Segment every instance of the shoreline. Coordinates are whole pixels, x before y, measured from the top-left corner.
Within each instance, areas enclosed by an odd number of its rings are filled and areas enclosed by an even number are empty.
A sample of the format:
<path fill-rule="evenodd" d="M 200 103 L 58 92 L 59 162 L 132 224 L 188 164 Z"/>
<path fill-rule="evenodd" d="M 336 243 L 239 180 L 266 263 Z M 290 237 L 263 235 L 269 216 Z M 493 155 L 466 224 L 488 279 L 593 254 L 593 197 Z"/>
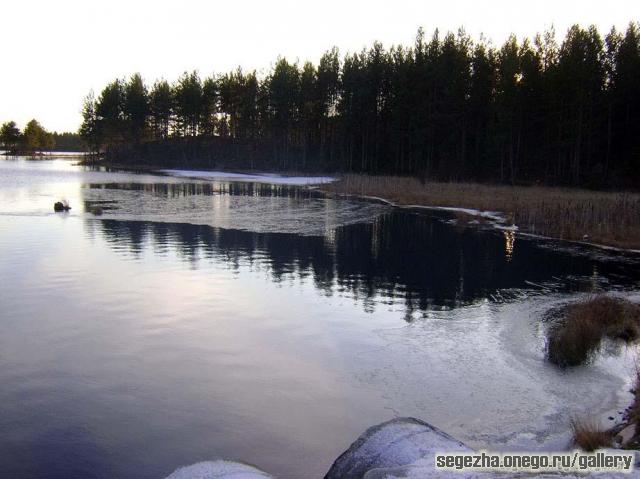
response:
<path fill-rule="evenodd" d="M 411 177 L 378 176 L 284 171 L 275 171 L 280 177 L 331 176 L 336 181 L 313 184 L 300 184 L 329 196 L 350 197 L 382 202 L 396 208 L 440 210 L 476 220 L 491 222 L 495 228 L 528 237 L 561 242 L 623 253 L 640 254 L 640 193 L 623 191 L 615 192 L 595 191 L 576 188 L 537 186 L 516 186 L 470 183 L 421 182 Z M 84 159 L 76 164 L 117 169 L 125 171 L 153 173 L 164 176 L 171 175 L 168 169 L 197 172 L 215 171 L 256 176 L 270 173 L 262 170 L 233 169 L 222 166 L 214 170 L 170 167 L 166 165 L 123 163 Z M 631 208 L 626 217 L 628 223 L 627 230 L 618 227 L 620 209 L 618 203 Z M 605 222 L 605 232 L 592 231 L 602 227 Z M 504 208 L 511 202 L 512 209 Z M 522 200 L 518 197 L 529 197 Z"/>
<path fill-rule="evenodd" d="M 331 176 L 339 180 L 340 174 L 333 172 L 333 173 L 321 170 L 301 170 L 287 169 L 287 170 L 252 168 L 235 168 L 222 164 L 212 169 L 206 166 L 199 167 L 172 163 L 163 164 L 147 163 L 124 163 L 109 161 L 102 159 L 84 159 L 76 163 L 81 166 L 89 166 L 109 168 L 127 171 L 141 171 L 166 175 L 162 170 L 175 170 L 199 172 L 215 172 L 234 173 L 252 175 L 263 175 L 276 174 L 283 177 L 300 176 Z"/>
<path fill-rule="evenodd" d="M 476 220 L 492 222 L 497 229 L 512 231 L 524 236 L 600 248 L 606 250 L 636 254 L 640 253 L 640 194 L 635 192 L 608 192 L 544 186 L 512 186 L 470 183 L 421 182 L 414 178 L 382 176 L 374 177 L 363 175 L 341 175 L 334 183 L 321 185 L 317 188 L 326 194 L 344 197 L 355 197 L 381 202 L 397 208 L 441 210 Z"/>
<path fill-rule="evenodd" d="M 560 238 L 527 232 L 522 230 L 516 224 L 508 225 L 504 224 L 506 219 L 503 213 L 496 211 L 482 211 L 456 207 L 450 207 L 423 205 L 409 205 L 397 204 L 384 198 L 371 196 L 352 194 L 339 194 L 335 194 L 340 197 L 362 199 L 372 201 L 380 202 L 395 208 L 404 209 L 420 209 L 440 211 L 466 215 L 470 217 L 491 220 L 492 226 L 496 229 L 503 231 L 510 231 L 516 233 L 521 236 L 540 240 L 561 242 L 566 243 L 597 248 L 607 251 L 611 251 L 623 253 L 640 254 L 640 249 L 629 248 L 625 248 L 579 240 L 564 239 Z M 318 190 L 327 193 L 321 189 Z"/>

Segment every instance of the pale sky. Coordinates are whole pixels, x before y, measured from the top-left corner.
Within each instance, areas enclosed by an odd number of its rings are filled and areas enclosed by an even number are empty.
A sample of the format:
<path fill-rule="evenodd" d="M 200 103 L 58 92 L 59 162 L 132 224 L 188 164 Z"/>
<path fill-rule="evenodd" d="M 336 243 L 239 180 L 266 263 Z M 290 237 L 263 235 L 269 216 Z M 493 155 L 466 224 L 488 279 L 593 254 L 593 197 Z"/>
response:
<path fill-rule="evenodd" d="M 395 44 L 411 45 L 418 27 L 423 26 L 428 37 L 435 28 L 456 31 L 461 25 L 476 39 L 482 33 L 499 45 L 512 31 L 519 37 L 530 36 L 554 24 L 559 38 L 572 23 L 595 24 L 604 35 L 613 24 L 623 31 L 631 20 L 640 21 L 640 0 L 540 0 L 536 2 L 497 0 L 443 0 L 435 2 L 412 0 L 317 0 L 313 2 L 300 0 L 238 0 L 232 1 L 176 0 L 2 0 L 0 8 L 0 42 L 2 46 L 0 78 L 0 123 L 12 119 L 21 127 L 34 116 L 49 130 L 74 131 L 79 127 L 82 98 L 92 89 L 98 94 L 109 80 L 140 72 L 149 85 L 160 76 L 172 81 L 184 71 L 196 69 L 202 76 L 229 71 L 240 65 L 246 70 L 268 70 L 278 55 L 302 62 L 308 59 L 317 62 L 322 53 L 335 45 L 342 54 L 359 50 L 377 40 L 388 46 Z"/>

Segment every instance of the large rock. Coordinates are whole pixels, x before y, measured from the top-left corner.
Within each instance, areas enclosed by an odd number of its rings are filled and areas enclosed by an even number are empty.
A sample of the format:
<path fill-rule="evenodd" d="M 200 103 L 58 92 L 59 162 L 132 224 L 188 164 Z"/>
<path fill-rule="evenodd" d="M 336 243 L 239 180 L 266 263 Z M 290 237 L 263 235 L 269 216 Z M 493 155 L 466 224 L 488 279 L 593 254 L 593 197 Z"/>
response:
<path fill-rule="evenodd" d="M 636 432 L 636 426 L 633 422 L 623 429 L 616 435 L 616 439 L 622 447 L 626 447 L 629 443 L 635 439 L 637 435 Z"/>
<path fill-rule="evenodd" d="M 54 211 L 57 212 L 61 212 L 70 210 L 72 208 L 67 204 L 59 201 L 54 203 Z"/>
<path fill-rule="evenodd" d="M 439 429 L 415 418 L 397 418 L 372 427 L 364 433 L 335 461 L 324 479 L 363 479 L 366 473 L 378 469 L 394 469 L 413 464 L 420 461 L 420 466 L 430 467 L 422 461 L 431 461 L 431 472 L 434 472 L 433 467 L 434 453 L 439 452 L 458 452 L 471 451 L 471 449 Z"/>

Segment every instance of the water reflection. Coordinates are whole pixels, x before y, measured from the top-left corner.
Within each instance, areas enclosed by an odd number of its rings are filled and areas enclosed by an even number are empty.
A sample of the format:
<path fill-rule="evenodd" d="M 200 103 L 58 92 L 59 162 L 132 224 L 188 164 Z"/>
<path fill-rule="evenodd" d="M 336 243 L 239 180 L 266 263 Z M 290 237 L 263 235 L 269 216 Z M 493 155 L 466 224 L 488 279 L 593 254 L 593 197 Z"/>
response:
<path fill-rule="evenodd" d="M 638 278 L 637 260 L 609 261 L 532 241 L 498 232 L 452 226 L 428 214 L 404 212 L 365 202 L 326 199 L 309 190 L 292 187 L 188 180 L 81 169 L 66 162 L 0 161 L 0 270 L 7 279 L 0 292 L 0 462 L 6 477 L 163 478 L 178 466 L 220 456 L 249 461 L 282 478 L 321 477 L 335 458 L 363 429 L 397 414 L 422 417 L 477 448 L 545 445 L 555 451 L 566 445 L 567 418 L 582 411 L 597 414 L 629 404 L 626 381 L 636 358 L 605 357 L 594 367 L 574 375 L 559 374 L 544 361 L 543 312 L 568 298 L 554 291 L 625 287 Z M 55 215 L 51 205 L 66 196 L 74 208 L 66 215 Z M 83 206 L 105 210 L 100 218 L 83 211 Z"/>
<path fill-rule="evenodd" d="M 505 246 L 505 257 L 507 261 L 511 261 L 514 252 L 515 242 L 516 236 L 514 231 L 510 230 L 504 230 Z"/>
<path fill-rule="evenodd" d="M 390 208 L 386 206 L 363 201 L 329 199 L 316 190 L 286 185 L 276 185 L 218 181 L 209 183 L 188 181 L 184 183 L 136 182 L 85 183 L 80 190 L 81 198 L 87 212 L 91 212 L 96 205 L 107 204 L 109 208 L 103 208 L 106 217 L 121 220 L 133 220 L 176 223 L 186 223 L 216 227 L 263 232 L 297 233 L 307 235 L 329 235 L 337 226 L 352 223 L 373 221 L 376 216 Z"/>
<path fill-rule="evenodd" d="M 407 320 L 414 318 L 418 312 L 445 307 L 456 307 L 483 298 L 503 300 L 523 289 L 534 289 L 562 291 L 594 291 L 606 284 L 624 286 L 633 284 L 632 265 L 618 262 L 601 262 L 585 256 L 574 256 L 539 247 L 534 241 L 520 240 L 517 252 L 514 248 L 515 236 L 513 232 L 500 233 L 452 227 L 428 215 L 392 211 L 377 217 L 373 222 L 347 225 L 335 228 L 326 236 L 308 236 L 286 233 L 262 233 L 189 224 L 114 220 L 86 220 L 86 229 L 92 231 L 97 230 L 111 246 L 132 259 L 139 259 L 146 250 L 162 255 L 174 250 L 179 258 L 197 268 L 202 260 L 226 264 L 231 269 L 258 268 L 269 272 L 271 280 L 277 282 L 312 276 L 315 287 L 328 295 L 343 294 L 359 300 L 365 309 L 372 312 L 380 305 L 403 303 Z"/>
<path fill-rule="evenodd" d="M 84 190 L 107 190 L 142 191 L 170 198 L 177 198 L 191 196 L 205 196 L 222 195 L 252 197 L 283 197 L 300 199 L 321 198 L 325 196 L 317 190 L 289 185 L 281 185 L 261 183 L 231 182 L 224 181 L 202 182 L 190 182 L 176 183 L 157 182 L 153 183 L 111 182 L 107 183 L 88 183 L 83 185 Z"/>

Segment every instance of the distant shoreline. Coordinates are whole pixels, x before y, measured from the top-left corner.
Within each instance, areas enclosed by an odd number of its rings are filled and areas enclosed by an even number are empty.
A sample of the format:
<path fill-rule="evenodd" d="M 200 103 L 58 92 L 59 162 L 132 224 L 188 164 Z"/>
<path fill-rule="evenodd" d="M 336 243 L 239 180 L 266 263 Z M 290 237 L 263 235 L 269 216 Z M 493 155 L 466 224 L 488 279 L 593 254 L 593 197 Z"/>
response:
<path fill-rule="evenodd" d="M 265 173 L 276 173 L 282 176 L 336 176 L 337 174 L 331 172 L 319 170 L 306 170 L 302 171 L 293 169 L 282 170 L 266 165 L 263 167 L 233 167 L 232 165 L 220 164 L 214 167 L 200 166 L 185 166 L 184 164 L 173 162 L 156 163 L 142 162 L 138 163 L 134 162 L 123 162 L 92 158 L 88 156 L 77 163 L 84 166 L 91 166 L 109 168 L 135 172 L 153 172 L 163 174 L 161 170 L 178 169 L 188 171 L 218 171 L 232 173 L 252 174 Z"/>
<path fill-rule="evenodd" d="M 27 157 L 31 158 L 48 157 L 80 157 L 89 154 L 85 151 L 61 150 L 52 150 L 50 151 L 39 151 L 35 152 L 29 151 L 14 151 L 10 152 L 6 151 L 0 151 L 0 156 L 8 157 L 19 156 Z"/>

